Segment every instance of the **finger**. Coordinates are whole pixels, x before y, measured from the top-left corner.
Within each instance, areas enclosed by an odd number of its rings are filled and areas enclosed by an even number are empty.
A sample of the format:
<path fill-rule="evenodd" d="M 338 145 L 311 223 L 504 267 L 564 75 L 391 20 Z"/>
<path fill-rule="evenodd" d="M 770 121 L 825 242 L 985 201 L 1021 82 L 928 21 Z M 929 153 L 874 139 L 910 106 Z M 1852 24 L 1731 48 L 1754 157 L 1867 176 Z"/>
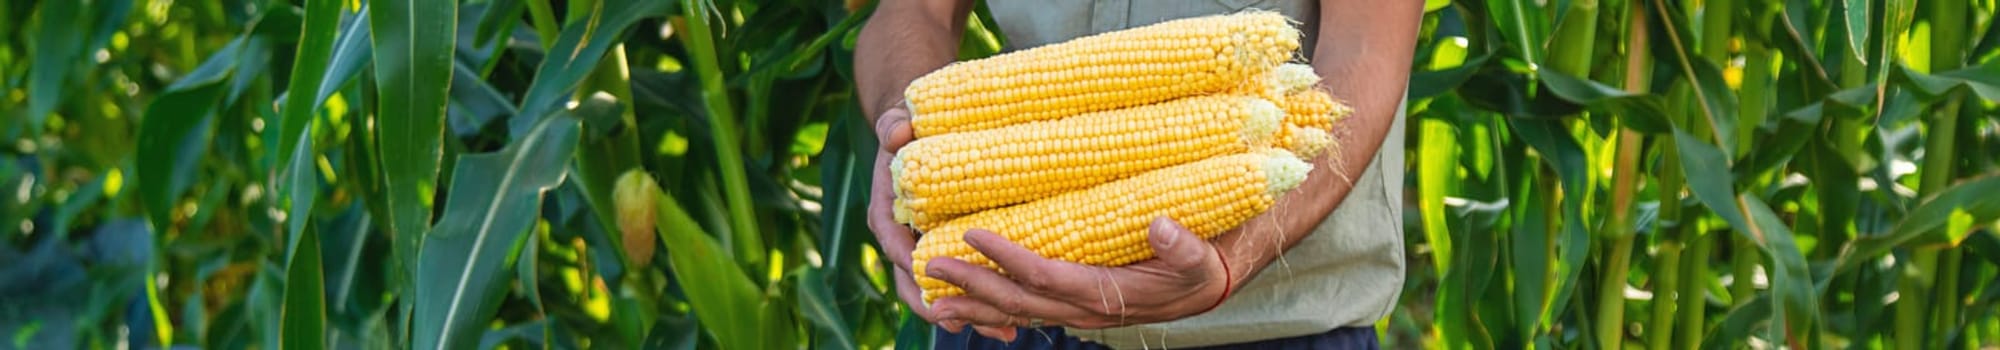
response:
<path fill-rule="evenodd" d="M 995 233 L 980 228 L 966 232 L 964 239 L 969 245 L 991 259 L 1005 271 L 1009 271 L 1009 277 L 1025 287 L 1027 291 L 1064 299 L 1097 301 L 1101 295 L 1099 273 L 1090 267 L 1084 265 L 1046 258 Z"/>
<path fill-rule="evenodd" d="M 927 305 L 923 299 L 921 289 L 914 281 L 911 273 L 906 269 L 896 267 L 894 279 L 898 296 L 911 311 L 925 321 L 936 324 L 940 320 L 934 310 Z"/>
<path fill-rule="evenodd" d="M 977 304 L 991 305 L 999 314 L 969 315 L 988 318 L 978 320 L 973 324 L 991 324 L 1005 319 L 990 318 L 1015 316 L 1051 319 L 1068 319 L 1087 314 L 1066 303 L 1024 290 L 1021 286 L 991 270 L 950 258 L 940 258 L 929 261 L 927 275 L 961 287 L 966 293 L 965 298 L 944 298 L 938 300 L 931 305 L 934 313 L 966 315 L 960 312 L 977 311 Z"/>
<path fill-rule="evenodd" d="M 887 158 L 878 155 L 873 183 L 870 203 L 868 208 L 867 223 L 876 238 L 884 256 L 896 266 L 905 270 L 910 270 L 911 253 L 914 248 L 914 238 L 910 228 L 895 221 L 893 211 L 893 196 L 887 168 Z"/>
<path fill-rule="evenodd" d="M 1214 247 L 1204 243 L 1202 239 L 1181 225 L 1165 216 L 1161 216 L 1151 222 L 1148 239 L 1155 252 L 1155 256 L 1168 266 L 1183 271 L 1209 271 L 1202 268 L 1209 264 L 1216 263 Z"/>
<path fill-rule="evenodd" d="M 899 105 L 890 109 L 877 118 L 874 127 L 882 150 L 891 153 L 895 152 L 914 138 L 914 133 L 910 126 L 911 115 L 907 108 Z"/>

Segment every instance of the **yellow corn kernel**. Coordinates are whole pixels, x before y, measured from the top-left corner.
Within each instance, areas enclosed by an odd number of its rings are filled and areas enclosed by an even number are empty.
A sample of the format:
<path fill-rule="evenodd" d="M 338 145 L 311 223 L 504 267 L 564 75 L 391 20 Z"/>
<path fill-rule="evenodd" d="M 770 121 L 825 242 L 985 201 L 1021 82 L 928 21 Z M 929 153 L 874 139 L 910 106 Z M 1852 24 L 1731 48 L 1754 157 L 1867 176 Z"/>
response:
<path fill-rule="evenodd" d="M 1313 166 L 1284 151 L 1266 148 L 1242 153 L 1220 156 L 1151 171 L 1137 176 L 1018 205 L 977 212 L 953 219 L 920 238 L 913 253 L 913 272 L 927 303 L 938 298 L 964 294 L 961 288 L 925 275 L 928 260 L 946 256 L 1005 273 L 998 265 L 963 242 L 963 233 L 975 227 L 992 231 L 1044 257 L 1095 266 L 1120 266 L 1154 257 L 1147 239 L 1151 220 L 1166 215 L 1206 240 L 1264 213 L 1286 192 L 1299 186 Z"/>
<path fill-rule="evenodd" d="M 917 138 L 949 133 L 993 128 L 1030 121 L 1051 120 L 1092 112 L 1149 104 L 1189 96 L 1222 92 L 1258 78 L 1292 58 L 1302 34 L 1282 14 L 1261 11 L 1178 19 L 1129 29 L 1098 34 L 981 59 L 954 63 L 913 80 L 905 92 L 906 104 L 912 114 L 911 126 Z"/>
<path fill-rule="evenodd" d="M 913 141 L 899 150 L 890 167 L 898 200 L 916 217 L 960 214 L 1025 202 L 1131 176 L 1151 170 L 1225 154 L 1241 153 L 1254 148 L 1272 146 L 1274 133 L 1279 129 L 1283 111 L 1272 102 L 1258 97 L 1229 95 L 1200 95 L 1153 104 L 1084 114 L 1064 119 L 1025 123 L 998 128 L 938 135 Z"/>

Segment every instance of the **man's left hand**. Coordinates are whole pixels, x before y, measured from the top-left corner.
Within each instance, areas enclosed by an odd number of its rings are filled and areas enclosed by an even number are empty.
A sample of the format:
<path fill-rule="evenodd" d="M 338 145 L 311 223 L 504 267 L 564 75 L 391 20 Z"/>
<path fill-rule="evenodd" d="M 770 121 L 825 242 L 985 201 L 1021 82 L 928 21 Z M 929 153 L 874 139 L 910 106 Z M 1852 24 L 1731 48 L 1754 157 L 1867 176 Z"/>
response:
<path fill-rule="evenodd" d="M 961 333 L 963 325 L 971 324 L 979 334 L 1011 342 L 1016 336 L 1014 327 L 1059 326 L 1092 329 L 1175 320 L 1205 312 L 1218 305 L 1230 286 L 1227 268 L 1217 248 L 1170 219 L 1163 217 L 1153 220 L 1148 238 L 1156 257 L 1120 267 L 1098 267 L 1045 258 L 987 230 L 974 229 L 965 233 L 964 240 L 1009 273 L 1005 275 L 949 257 L 930 261 L 926 274 L 965 289 L 966 296 L 939 298 L 929 308 L 948 331 Z"/>

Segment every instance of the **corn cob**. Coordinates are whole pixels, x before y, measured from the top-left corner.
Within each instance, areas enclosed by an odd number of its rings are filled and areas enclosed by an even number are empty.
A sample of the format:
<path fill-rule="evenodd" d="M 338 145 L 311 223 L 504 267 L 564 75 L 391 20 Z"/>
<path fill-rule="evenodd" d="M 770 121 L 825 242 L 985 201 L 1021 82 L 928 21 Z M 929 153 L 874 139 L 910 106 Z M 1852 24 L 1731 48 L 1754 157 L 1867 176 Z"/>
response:
<path fill-rule="evenodd" d="M 1133 177 L 1022 204 L 978 212 L 953 219 L 920 238 L 913 253 L 913 271 L 927 303 L 941 297 L 964 294 L 961 288 L 925 275 L 928 260 L 940 257 L 950 257 L 1004 273 L 997 264 L 964 243 L 962 234 L 972 228 L 988 229 L 1047 258 L 1099 266 L 1119 266 L 1151 258 L 1154 254 L 1147 240 L 1149 223 L 1157 216 L 1168 216 L 1206 240 L 1239 225 L 1271 208 L 1279 196 L 1301 184 L 1312 166 L 1284 151 L 1267 148 L 1215 157 L 1151 171 Z"/>
<path fill-rule="evenodd" d="M 1085 113 L 1156 103 L 1182 97 L 1228 91 L 1263 76 L 1291 58 L 1302 36 L 1284 15 L 1271 12 L 1246 12 L 1237 14 L 1177 19 L 948 65 L 912 81 L 905 92 L 916 138 L 949 133 L 987 129 L 1025 122 L 1058 119 Z"/>
<path fill-rule="evenodd" d="M 1020 124 L 1000 128 L 938 135 L 914 141 L 902 148 L 890 164 L 898 198 L 915 217 L 960 214 L 1018 203 L 1084 188 L 1168 166 L 1273 145 L 1275 132 L 1280 128 L 1283 111 L 1273 103 L 1258 97 L 1225 95 L 1200 95 L 1143 106 L 1090 113 L 1063 119 Z"/>

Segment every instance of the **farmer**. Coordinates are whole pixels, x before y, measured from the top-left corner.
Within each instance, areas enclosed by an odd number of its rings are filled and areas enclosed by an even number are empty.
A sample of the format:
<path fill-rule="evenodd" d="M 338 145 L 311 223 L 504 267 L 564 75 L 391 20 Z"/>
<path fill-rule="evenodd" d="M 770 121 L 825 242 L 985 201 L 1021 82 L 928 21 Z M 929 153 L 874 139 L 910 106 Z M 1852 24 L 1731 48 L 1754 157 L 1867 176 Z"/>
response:
<path fill-rule="evenodd" d="M 968 296 L 941 298 L 927 308 L 909 271 L 915 237 L 909 227 L 894 222 L 888 160 L 914 136 L 900 95 L 912 80 L 954 61 L 973 0 L 882 0 L 858 38 L 854 61 L 859 96 L 882 144 L 876 160 L 868 222 L 888 259 L 894 263 L 897 294 L 918 315 L 939 327 L 934 346 L 941 348 L 1283 348 L 1372 348 L 1378 345 L 1372 325 L 1393 310 L 1404 278 L 1401 214 L 1405 90 L 1424 1 L 1308 0 L 1016 0 L 987 2 L 1012 51 L 1182 17 L 1230 13 L 1249 8 L 1280 12 L 1301 24 L 1304 35 L 1301 51 L 1324 80 L 1321 85 L 1356 111 L 1333 129 L 1340 146 L 1312 161 L 1316 165 L 1306 182 L 1263 216 L 1207 242 L 1165 217 L 1152 222 L 1149 238 L 1159 258 L 1110 269 L 1045 259 L 987 231 L 926 233 L 959 234 L 1006 270 L 1042 272 L 1008 276 L 946 258 L 931 262 L 927 274 L 970 290 Z M 1116 296 L 1108 296 L 1100 286 L 1116 284 Z"/>

